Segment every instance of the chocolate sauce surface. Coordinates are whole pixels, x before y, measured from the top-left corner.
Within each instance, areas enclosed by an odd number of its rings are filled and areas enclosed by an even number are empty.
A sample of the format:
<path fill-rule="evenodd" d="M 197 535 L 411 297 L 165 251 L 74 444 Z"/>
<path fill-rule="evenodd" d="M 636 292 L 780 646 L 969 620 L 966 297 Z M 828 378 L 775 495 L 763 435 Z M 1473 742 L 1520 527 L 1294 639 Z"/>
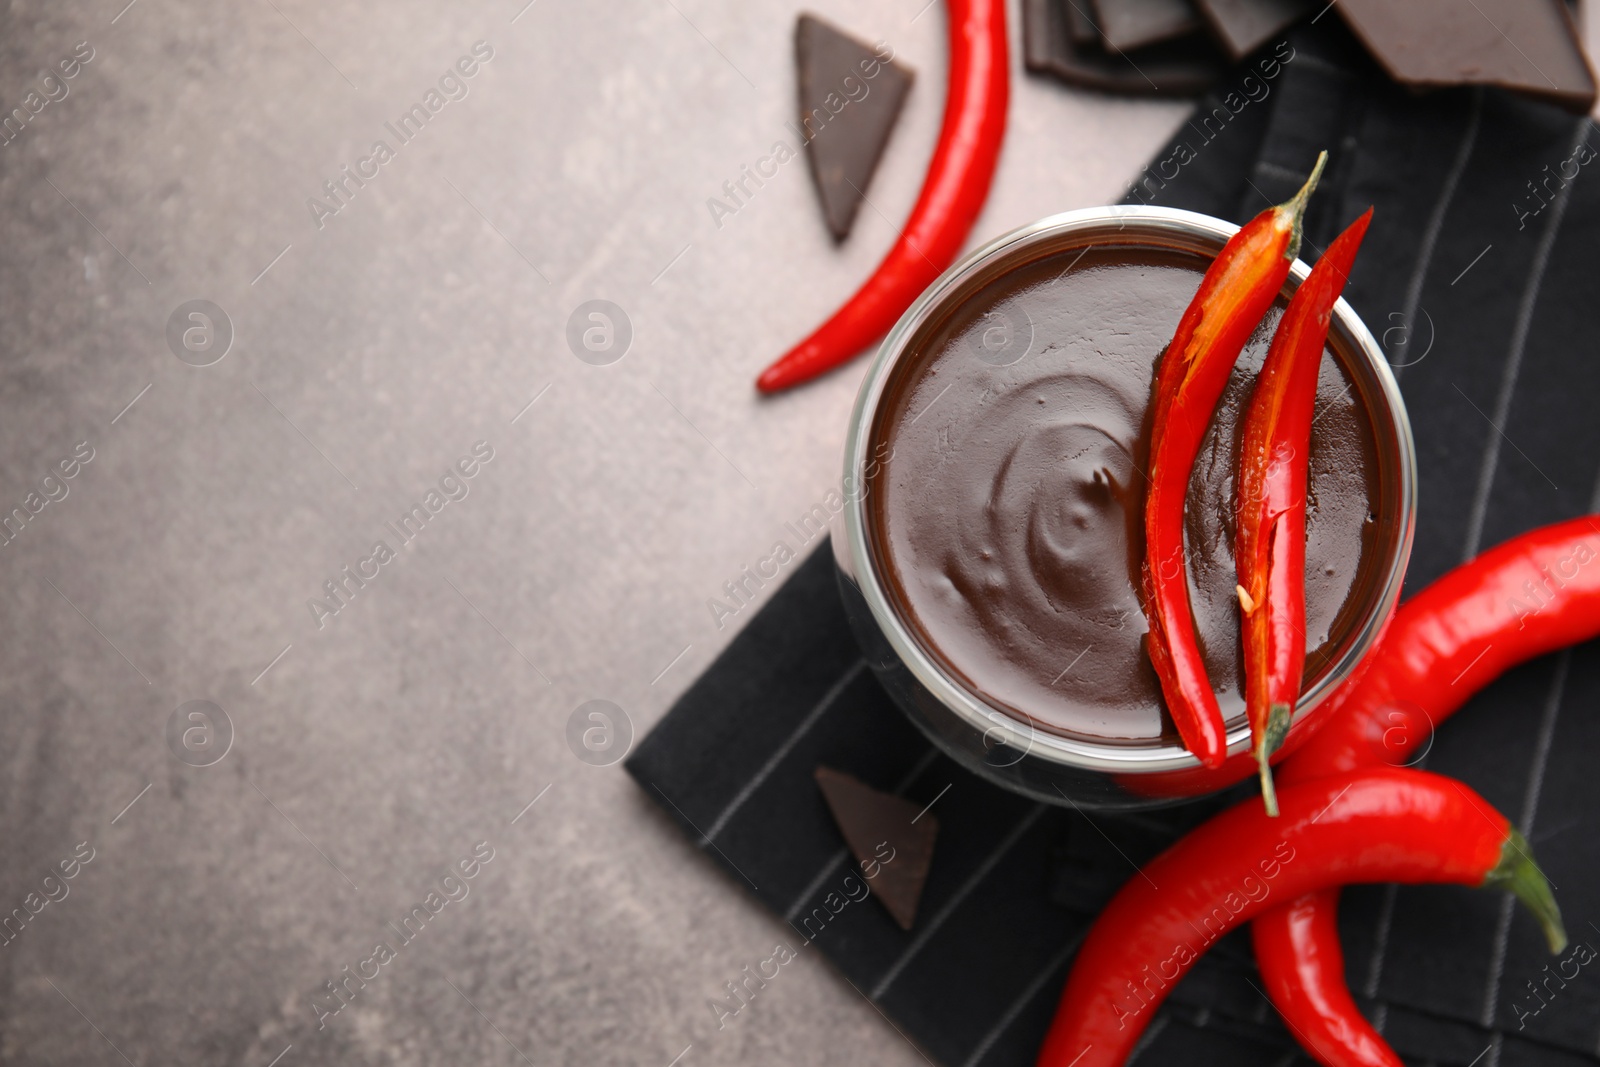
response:
<path fill-rule="evenodd" d="M 891 602 L 925 649 L 984 701 L 1059 734 L 1133 744 L 1177 740 L 1143 644 L 1147 628 L 1138 594 L 1148 428 L 1145 421 L 1155 366 L 1209 263 L 1203 257 L 1166 249 L 1130 248 L 1064 252 L 1020 267 L 991 282 L 926 331 L 890 380 L 873 434 L 887 456 L 868 486 L 869 527 Z M 1319 675 L 1349 640 L 1377 581 L 1378 457 L 1371 424 L 1353 380 L 1330 346 L 1322 361 L 1310 456 L 1306 562 L 1307 682 Z M 1285 304 L 1281 299 L 1250 340 L 1233 373 L 1192 474 L 1185 508 L 1190 595 L 1204 658 L 1230 728 L 1243 722 L 1242 668 L 1232 544 L 1237 443 L 1254 382 Z"/>

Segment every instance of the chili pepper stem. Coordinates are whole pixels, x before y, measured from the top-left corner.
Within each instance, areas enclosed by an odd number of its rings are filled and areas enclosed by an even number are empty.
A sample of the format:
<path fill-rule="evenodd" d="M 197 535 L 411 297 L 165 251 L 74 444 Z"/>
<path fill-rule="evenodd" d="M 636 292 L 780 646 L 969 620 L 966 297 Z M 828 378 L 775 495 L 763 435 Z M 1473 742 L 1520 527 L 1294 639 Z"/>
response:
<path fill-rule="evenodd" d="M 1559 953 L 1566 948 L 1568 941 L 1558 907 L 1546 878 L 1532 857 L 1527 841 L 1519 831 L 1512 827 L 1503 846 L 1499 862 L 1484 878 L 1482 885 L 1487 888 L 1503 888 L 1513 893 L 1531 911 L 1543 930 L 1552 953 Z"/>
<path fill-rule="evenodd" d="M 1319 154 L 1312 171 L 1305 183 L 1293 198 L 1278 207 L 1277 211 L 1290 215 L 1292 222 L 1292 234 L 1284 253 L 1285 258 L 1291 262 L 1298 257 L 1302 239 L 1304 214 L 1308 201 L 1318 182 L 1325 166 L 1328 156 L 1327 150 L 1323 150 Z"/>
<path fill-rule="evenodd" d="M 1277 752 L 1282 745 L 1291 724 L 1292 708 L 1288 703 L 1276 702 L 1270 706 L 1262 747 L 1268 757 Z"/>
<path fill-rule="evenodd" d="M 1270 706 L 1267 722 L 1256 746 L 1256 753 L 1262 797 L 1267 815 L 1276 818 L 1279 814 L 1275 785 L 1270 762 L 1270 758 L 1281 746 L 1291 723 L 1291 708 L 1287 703 L 1277 702 Z"/>
<path fill-rule="evenodd" d="M 1276 818 L 1280 815 L 1273 776 L 1268 755 L 1264 748 L 1258 746 L 1256 752 L 1258 764 L 1261 794 L 1267 816 Z"/>

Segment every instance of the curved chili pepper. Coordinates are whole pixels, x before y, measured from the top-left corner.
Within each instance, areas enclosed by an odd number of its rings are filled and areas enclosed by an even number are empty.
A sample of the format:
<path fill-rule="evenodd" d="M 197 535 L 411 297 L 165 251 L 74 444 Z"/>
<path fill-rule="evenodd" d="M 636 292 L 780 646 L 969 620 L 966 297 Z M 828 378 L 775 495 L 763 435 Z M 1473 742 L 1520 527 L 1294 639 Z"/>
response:
<path fill-rule="evenodd" d="M 1203 278 L 1157 368 L 1153 390 L 1149 475 L 1144 517 L 1146 552 L 1143 573 L 1144 608 L 1148 625 L 1146 645 L 1169 712 L 1185 744 L 1206 768 L 1220 768 L 1226 757 L 1226 729 L 1197 642 L 1189 601 L 1184 544 L 1184 512 L 1189 478 L 1203 438 L 1240 351 L 1280 291 L 1299 249 L 1304 208 L 1328 157 L 1323 152 L 1303 188 L 1289 201 L 1260 213 L 1229 239 Z"/>
<path fill-rule="evenodd" d="M 1310 440 L 1319 371 L 1334 306 L 1343 289 L 1372 216 L 1370 208 L 1331 243 L 1307 278 L 1297 289 L 1277 327 L 1246 413 L 1237 479 L 1235 555 L 1244 652 L 1246 706 L 1267 814 L 1278 814 L 1270 761 L 1287 733 L 1300 692 L 1306 654 L 1304 565 Z"/>
<path fill-rule="evenodd" d="M 1324 728 L 1309 739 L 1279 770 L 1289 780 L 1303 781 L 1317 776 L 1374 764 L 1404 762 L 1435 727 L 1506 670 L 1538 656 L 1600 636 L 1600 565 L 1600 516 L 1585 516 L 1532 530 L 1487 551 L 1444 575 L 1401 606 L 1359 683 L 1334 696 L 1335 710 Z"/>
<path fill-rule="evenodd" d="M 953 262 L 986 199 L 1000 151 L 1006 124 L 1009 74 L 1004 0 L 948 0 L 950 66 L 943 126 L 920 194 L 902 233 L 873 274 L 835 314 L 761 374 L 756 386 L 767 394 L 798 385 L 850 360 L 889 330 L 922 291 Z"/>
<path fill-rule="evenodd" d="M 1527 532 L 1452 570 L 1401 606 L 1360 681 L 1334 698 L 1339 705 L 1329 723 L 1278 769 L 1285 785 L 1370 766 L 1403 762 L 1436 726 L 1507 669 L 1552 651 L 1600 636 L 1600 566 L 1589 566 L 1600 559 L 1600 517 L 1587 516 Z M 1263 913 L 1253 923 L 1254 952 L 1269 996 L 1309 1052 L 1327 1067 L 1394 1067 L 1401 1062 L 1361 1014 L 1347 988 L 1336 926 L 1339 889 L 1330 887 Z"/>
<path fill-rule="evenodd" d="M 1099 916 L 1080 949 L 1040 1056 L 1039 1067 L 1114 1067 L 1123 1063 L 1165 995 L 1211 943 L 1281 899 L 1344 883 L 1365 881 L 1442 882 L 1508 889 L 1517 895 L 1540 921 L 1553 952 L 1566 946 L 1559 913 L 1547 884 L 1515 828 L 1468 788 L 1442 776 L 1399 768 L 1374 768 L 1286 787 L 1280 795 L 1282 815 L 1273 819 L 1252 803 L 1241 804 L 1198 827 L 1131 878 Z"/>
<path fill-rule="evenodd" d="M 1344 963 L 1337 925 L 1338 888 L 1321 889 L 1263 913 L 1250 925 L 1256 960 L 1272 959 L 1276 966 L 1260 966 L 1266 992 L 1306 1051 L 1327 1067 L 1405 1067 L 1402 1061 L 1361 1014 L 1343 981 Z M 1328 975 L 1340 976 L 1337 982 L 1325 981 Z M 1329 897 L 1335 906 L 1324 906 Z"/>

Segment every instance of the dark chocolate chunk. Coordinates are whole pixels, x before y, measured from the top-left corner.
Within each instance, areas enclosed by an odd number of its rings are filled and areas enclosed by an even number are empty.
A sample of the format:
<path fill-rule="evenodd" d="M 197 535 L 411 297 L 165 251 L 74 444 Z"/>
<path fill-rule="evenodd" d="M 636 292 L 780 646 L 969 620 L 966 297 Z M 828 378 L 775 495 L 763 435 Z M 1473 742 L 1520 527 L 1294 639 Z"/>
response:
<path fill-rule="evenodd" d="M 1025 65 L 1030 71 L 1049 74 L 1078 87 L 1130 95 L 1195 96 L 1212 86 L 1227 68 L 1220 51 L 1200 34 L 1156 45 L 1131 54 L 1116 55 L 1096 46 L 1074 43 L 1064 14 L 1071 3 L 1086 11 L 1089 0 L 1023 0 Z"/>
<path fill-rule="evenodd" d="M 937 818 L 912 801 L 873 789 L 852 776 L 821 765 L 814 770 L 815 778 L 852 854 L 858 859 L 876 895 L 902 929 L 910 931 L 929 869 L 938 828 Z"/>
<path fill-rule="evenodd" d="M 1067 31 L 1074 44 L 1089 45 L 1099 48 L 1104 44 L 1092 13 L 1092 0 L 1058 0 L 1064 11 Z"/>
<path fill-rule="evenodd" d="M 1217 38 L 1232 58 L 1236 60 L 1247 55 L 1291 25 L 1325 6 L 1325 0 L 1195 0 Z"/>
<path fill-rule="evenodd" d="M 1099 32 L 1106 48 L 1113 52 L 1126 52 L 1188 35 L 1203 27 L 1199 15 L 1188 0 L 1093 0 L 1093 7 Z M 1081 4 L 1085 0 L 1072 0 Z"/>
<path fill-rule="evenodd" d="M 846 238 L 913 80 L 913 72 L 812 15 L 802 14 L 797 21 L 795 35 L 798 70 L 800 125 L 811 170 L 827 225 L 837 242 Z"/>
<path fill-rule="evenodd" d="M 1597 89 L 1569 11 L 1560 0 L 1409 0 L 1340 0 L 1336 8 L 1390 75 L 1402 83 L 1419 86 L 1478 84 L 1494 85 L 1548 99 L 1581 114 L 1593 107 Z"/>

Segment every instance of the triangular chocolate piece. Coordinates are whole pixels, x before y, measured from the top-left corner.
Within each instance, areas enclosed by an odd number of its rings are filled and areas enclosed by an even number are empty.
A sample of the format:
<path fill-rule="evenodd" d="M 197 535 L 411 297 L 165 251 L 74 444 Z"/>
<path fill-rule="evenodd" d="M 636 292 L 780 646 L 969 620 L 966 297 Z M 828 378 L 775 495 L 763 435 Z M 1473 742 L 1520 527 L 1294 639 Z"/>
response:
<path fill-rule="evenodd" d="M 902 929 L 911 930 L 921 894 L 930 866 L 938 825 L 936 817 L 910 800 L 875 790 L 851 775 L 819 765 L 813 774 L 849 848 L 866 873 L 877 872 L 871 880 L 872 889 Z"/>
<path fill-rule="evenodd" d="M 1548 99 L 1580 114 L 1590 111 L 1598 91 L 1569 11 L 1560 0 L 1477 0 L 1459 4 L 1452 0 L 1344 0 L 1338 10 L 1368 49 L 1395 80 L 1413 86 L 1494 85 Z"/>
<path fill-rule="evenodd" d="M 1197 0 L 1198 5 L 1210 24 L 1216 36 L 1234 60 L 1241 59 L 1300 19 L 1311 14 L 1323 5 L 1317 0 Z"/>
<path fill-rule="evenodd" d="M 1200 17 L 1188 0 L 1093 0 L 1099 33 L 1106 49 L 1114 53 L 1127 52 L 1187 35 L 1201 27 Z M 1069 3 L 1082 3 L 1084 0 L 1065 0 Z"/>
<path fill-rule="evenodd" d="M 799 128 L 829 230 L 838 242 L 847 236 L 914 77 L 913 72 L 810 14 L 802 14 L 797 21 L 795 34 L 798 69 Z"/>
<path fill-rule="evenodd" d="M 1104 43 L 1089 7 L 1091 0 L 1063 0 L 1063 10 L 1068 33 L 1074 44 L 1100 48 Z"/>

